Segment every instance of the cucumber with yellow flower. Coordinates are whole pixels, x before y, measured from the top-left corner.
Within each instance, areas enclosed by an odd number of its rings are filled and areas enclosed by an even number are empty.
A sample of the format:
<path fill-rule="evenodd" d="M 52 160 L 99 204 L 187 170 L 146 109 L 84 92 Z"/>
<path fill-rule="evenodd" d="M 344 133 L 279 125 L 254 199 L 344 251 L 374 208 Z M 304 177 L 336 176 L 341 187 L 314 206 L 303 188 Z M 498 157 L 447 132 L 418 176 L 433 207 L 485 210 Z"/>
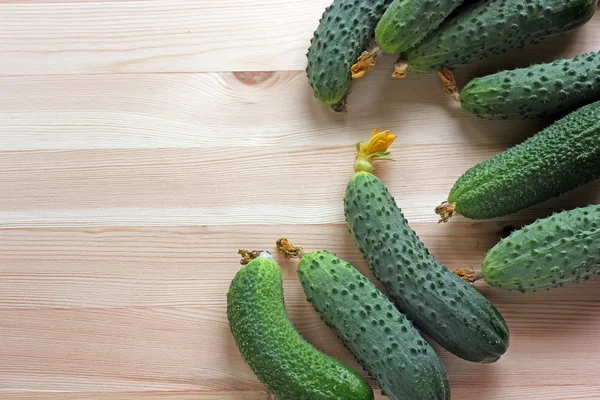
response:
<path fill-rule="evenodd" d="M 493 305 L 470 285 L 437 261 L 430 253 L 410 226 L 386 186 L 373 173 L 373 161 L 389 159 L 388 148 L 396 137 L 388 131 L 380 132 L 375 130 L 369 143 L 357 145 L 357 154 L 354 166 L 355 174 L 348 184 L 344 201 L 346 220 L 357 244 L 377 278 L 383 284 L 389 295 L 400 311 L 407 315 L 417 326 L 450 352 L 466 360 L 476 362 L 495 362 L 506 351 L 509 344 L 509 330 L 503 318 Z"/>

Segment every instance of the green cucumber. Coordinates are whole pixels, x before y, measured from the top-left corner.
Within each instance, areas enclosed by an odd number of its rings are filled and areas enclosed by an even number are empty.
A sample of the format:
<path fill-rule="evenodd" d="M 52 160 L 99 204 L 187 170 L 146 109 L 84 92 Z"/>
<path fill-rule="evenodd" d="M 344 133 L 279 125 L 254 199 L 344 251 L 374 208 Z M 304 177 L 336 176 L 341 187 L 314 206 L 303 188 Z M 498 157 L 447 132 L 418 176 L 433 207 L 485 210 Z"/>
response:
<path fill-rule="evenodd" d="M 320 352 L 302 338 L 292 325 L 285 308 L 283 295 L 282 276 L 278 266 L 266 252 L 239 271 L 231 283 L 227 298 L 227 314 L 231 331 L 242 356 L 257 376 L 279 400 L 348 400 L 372 400 L 374 396 L 371 388 L 356 371 Z"/>
<path fill-rule="evenodd" d="M 345 216 L 355 241 L 369 263 L 376 277 L 380 280 L 399 309 L 409 317 L 417 326 L 450 352 L 466 360 L 476 362 L 494 362 L 505 352 L 509 344 L 509 331 L 503 318 L 491 303 L 471 286 L 438 262 L 429 252 L 409 225 L 384 184 L 370 172 L 357 172 L 348 184 L 345 199 Z"/>
<path fill-rule="evenodd" d="M 379 291 L 372 281 L 363 275 L 350 264 L 326 251 L 319 251 L 303 255 L 298 268 L 298 275 L 308 299 L 327 324 L 335 330 L 346 346 L 376 381 L 384 394 L 392 400 L 410 399 L 415 400 L 441 400 L 450 399 L 450 390 L 446 372 L 441 361 L 432 348 L 420 335 L 409 320 L 394 307 L 384 294 Z"/>
<path fill-rule="evenodd" d="M 307 54 L 308 62 L 306 70 L 309 82 L 313 89 L 315 97 L 324 103 L 333 106 L 333 110 L 340 111 L 345 110 L 345 98 L 349 94 L 352 77 L 351 67 L 368 47 L 374 38 L 374 31 L 377 23 L 385 11 L 391 0 L 334 0 L 333 4 L 326 9 L 314 34 Z"/>
<path fill-rule="evenodd" d="M 600 274 L 600 206 L 593 205 L 586 207 L 560 213 L 538 221 L 512 233 L 508 238 L 504 239 L 489 251 L 482 265 L 482 277 L 491 285 L 500 288 L 525 292 L 560 287 L 568 283 L 578 283 L 596 274 Z"/>
<path fill-rule="evenodd" d="M 588 22 L 596 11 L 596 0 L 484 0 L 466 8 L 441 24 L 439 28 L 416 46 L 410 49 L 405 53 L 402 61 L 396 65 L 396 76 L 401 77 L 409 70 L 424 73 L 438 72 L 446 68 L 451 69 L 459 65 L 467 64 L 475 60 L 502 53 L 509 49 L 519 47 L 568 32 Z"/>
<path fill-rule="evenodd" d="M 387 53 L 400 53 L 414 46 L 426 37 L 428 33 L 437 28 L 464 0 L 394 0 L 389 6 L 377 25 L 375 33 L 376 42 L 381 50 Z"/>
<path fill-rule="evenodd" d="M 468 83 L 462 91 L 460 97 L 462 107 L 481 118 L 494 119 L 531 118 L 551 116 L 570 111 L 596 100 L 600 100 L 600 51 L 575 57 L 571 59 L 555 61 L 551 63 L 535 65 L 525 68 L 501 72 L 481 78 L 477 78 Z"/>
<path fill-rule="evenodd" d="M 457 180 L 450 193 L 447 201 L 437 207 L 436 211 L 445 223 L 456 212 L 470 219 L 485 219 L 507 215 L 537 204 L 559 195 L 600 177 L 600 101 L 581 108 L 555 123 L 523 143 L 473 167 Z"/>

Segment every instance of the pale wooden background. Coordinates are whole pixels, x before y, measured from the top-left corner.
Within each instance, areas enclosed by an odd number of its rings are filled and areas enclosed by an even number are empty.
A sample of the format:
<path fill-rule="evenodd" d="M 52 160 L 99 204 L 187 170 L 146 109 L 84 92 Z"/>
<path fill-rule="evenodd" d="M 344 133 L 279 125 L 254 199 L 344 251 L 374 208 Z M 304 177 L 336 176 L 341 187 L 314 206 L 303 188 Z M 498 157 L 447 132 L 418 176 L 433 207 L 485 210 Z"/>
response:
<path fill-rule="evenodd" d="M 342 206 L 343 188 L 352 174 L 354 143 L 367 137 L 375 125 L 399 134 L 392 151 L 397 162 L 379 165 L 378 171 L 431 251 L 450 268 L 479 265 L 484 255 L 509 226 L 517 226 L 558 209 L 600 201 L 598 182 L 516 216 L 476 223 L 459 218 L 446 225 L 437 225 L 433 209 L 446 195 L 456 178 L 466 169 L 534 133 L 548 122 L 490 122 L 477 120 L 444 97 L 434 76 L 412 76 L 403 82 L 389 79 L 392 58 L 383 59 L 375 72 L 355 84 L 348 115 L 334 115 L 313 99 L 303 72 L 307 43 L 328 0 L 118 0 L 1 0 L 0 5 L 0 375 L 0 399 L 260 400 L 268 395 L 241 358 L 229 334 L 225 311 L 228 283 L 238 269 L 237 247 L 273 250 L 273 241 L 284 234 L 309 250 L 326 248 L 368 271 L 345 228 Z M 600 279 L 582 285 L 535 295 L 499 292 L 484 285 L 478 286 L 503 312 L 511 328 L 512 346 L 496 365 L 473 365 L 439 350 L 452 381 L 455 400 L 600 399 Z M 459 79 L 497 69 L 600 49 L 600 14 L 577 33 L 458 71 Z M 295 274 L 295 263 L 282 260 L 288 309 L 298 329 L 319 348 L 357 367 L 355 362 L 305 300 Z"/>

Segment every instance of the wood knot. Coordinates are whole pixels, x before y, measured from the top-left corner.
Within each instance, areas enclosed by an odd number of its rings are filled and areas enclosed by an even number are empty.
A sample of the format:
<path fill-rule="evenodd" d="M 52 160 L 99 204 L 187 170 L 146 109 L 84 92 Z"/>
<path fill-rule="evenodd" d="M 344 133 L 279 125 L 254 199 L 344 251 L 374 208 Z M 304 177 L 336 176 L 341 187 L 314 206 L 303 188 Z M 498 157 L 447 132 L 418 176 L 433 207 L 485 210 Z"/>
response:
<path fill-rule="evenodd" d="M 274 75 L 274 71 L 250 71 L 248 72 L 235 72 L 233 73 L 236 79 L 242 83 L 248 85 L 256 85 L 262 83 L 266 81 Z"/>

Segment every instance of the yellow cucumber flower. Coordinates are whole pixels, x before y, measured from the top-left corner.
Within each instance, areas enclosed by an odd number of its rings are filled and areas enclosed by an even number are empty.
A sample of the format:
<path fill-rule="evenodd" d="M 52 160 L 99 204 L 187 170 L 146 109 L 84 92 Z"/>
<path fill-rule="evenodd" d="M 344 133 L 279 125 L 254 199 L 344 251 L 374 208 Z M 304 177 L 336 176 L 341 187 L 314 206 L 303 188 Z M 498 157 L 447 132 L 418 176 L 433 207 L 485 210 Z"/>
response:
<path fill-rule="evenodd" d="M 377 159 L 386 160 L 392 160 L 386 157 L 390 154 L 387 151 L 389 147 L 397 137 L 388 130 L 379 132 L 378 128 L 375 128 L 368 143 L 358 143 L 356 146 L 357 150 L 357 154 L 354 166 L 355 172 L 363 171 L 371 173 L 372 171 L 372 162 Z"/>

